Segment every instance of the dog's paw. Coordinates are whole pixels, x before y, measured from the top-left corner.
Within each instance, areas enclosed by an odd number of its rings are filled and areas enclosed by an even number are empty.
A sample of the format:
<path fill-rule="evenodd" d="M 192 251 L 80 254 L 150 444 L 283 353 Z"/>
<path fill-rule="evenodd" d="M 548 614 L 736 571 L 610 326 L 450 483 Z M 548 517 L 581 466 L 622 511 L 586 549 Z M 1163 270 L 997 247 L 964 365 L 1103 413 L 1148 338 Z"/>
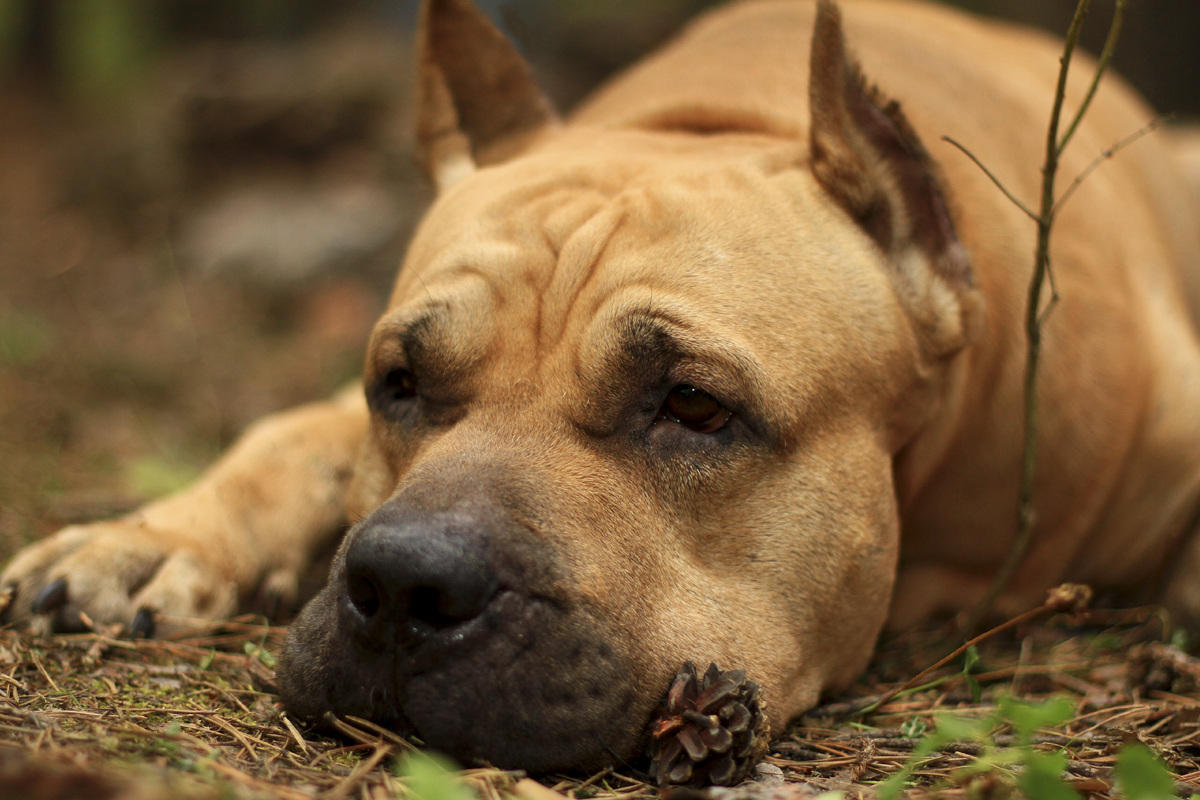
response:
<path fill-rule="evenodd" d="M 153 530 L 133 518 L 69 527 L 19 552 L 0 575 L 0 588 L 8 602 L 0 617 L 3 622 L 39 621 L 55 632 L 85 631 L 95 624 L 122 624 L 131 635 L 155 635 L 156 618 L 169 617 L 213 619 L 231 615 L 237 608 L 238 590 L 228 563 L 229 554 L 214 546 L 206 549 L 184 539 Z"/>

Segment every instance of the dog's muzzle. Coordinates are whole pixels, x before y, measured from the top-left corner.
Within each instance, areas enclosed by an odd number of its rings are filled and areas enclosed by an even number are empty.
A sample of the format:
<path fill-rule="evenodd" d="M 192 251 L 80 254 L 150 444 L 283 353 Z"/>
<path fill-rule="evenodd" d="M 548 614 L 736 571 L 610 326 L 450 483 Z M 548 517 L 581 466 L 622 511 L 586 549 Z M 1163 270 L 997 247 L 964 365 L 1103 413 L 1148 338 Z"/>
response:
<path fill-rule="evenodd" d="M 601 611 L 574 597 L 556 550 L 513 518 L 502 503 L 474 496 L 431 510 L 424 504 L 391 500 L 350 532 L 335 560 L 328 585 L 302 612 L 291 628 L 279 665 L 279 687 L 290 712 L 317 719 L 326 713 L 359 716 L 419 737 L 428 745 L 463 760 L 538 771 L 608 764 L 636 749 L 645 720 L 638 717 L 626 656 L 612 643 L 622 639 L 606 630 Z"/>

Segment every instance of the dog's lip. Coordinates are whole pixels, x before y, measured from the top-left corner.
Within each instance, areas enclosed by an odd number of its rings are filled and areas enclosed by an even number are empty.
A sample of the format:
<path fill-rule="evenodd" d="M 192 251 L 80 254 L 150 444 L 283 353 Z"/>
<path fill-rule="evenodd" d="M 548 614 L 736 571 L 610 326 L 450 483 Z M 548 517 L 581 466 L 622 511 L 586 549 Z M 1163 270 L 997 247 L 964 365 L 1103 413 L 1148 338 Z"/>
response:
<path fill-rule="evenodd" d="M 409 662 L 410 674 L 416 675 L 431 669 L 451 658 L 462 658 L 468 656 L 471 649 L 482 645 L 503 626 L 501 615 L 515 602 L 519 604 L 543 604 L 563 613 L 567 610 L 561 600 L 543 595 L 523 592 L 501 586 L 486 609 L 475 617 L 441 629 L 435 629 L 419 621 L 395 622 L 395 635 L 387 642 L 382 644 L 370 638 L 364 631 L 368 623 L 344 593 L 340 599 L 340 605 L 346 620 L 353 629 L 359 646 L 374 652 L 400 656 Z"/>
<path fill-rule="evenodd" d="M 404 642 L 398 642 L 398 649 L 407 656 L 410 678 L 442 667 L 447 661 L 469 659 L 473 651 L 486 647 L 492 638 L 501 633 L 505 626 L 503 619 L 507 607 L 515 603 L 521 606 L 543 605 L 562 613 L 565 609 L 560 601 L 545 596 L 501 588 L 496 594 L 488 608 L 477 617 L 446 629 L 426 633 L 417 643 L 409 643 L 406 650 Z M 531 648 L 535 642 L 529 640 L 523 650 Z"/>
<path fill-rule="evenodd" d="M 420 633 L 412 640 L 414 652 L 418 653 L 423 650 L 454 651 L 467 646 L 494 626 L 494 620 L 489 621 L 489 617 L 494 617 L 495 612 L 489 607 L 475 617 L 441 629 L 433 628 L 424 623 L 417 622 L 408 626 L 409 630 L 416 628 Z M 502 593 L 498 591 L 492 602 L 497 601 Z"/>
<path fill-rule="evenodd" d="M 490 613 L 487 609 L 476 617 L 456 623 L 443 629 L 437 629 L 419 620 L 369 620 L 357 609 L 347 593 L 343 592 L 339 598 L 339 605 L 344 624 L 350 630 L 360 647 L 376 653 L 410 653 L 429 648 L 443 648 L 466 642 L 479 635 L 484 629 L 484 618 Z M 383 627 L 386 637 L 381 637 L 378 629 L 372 634 L 371 629 Z"/>

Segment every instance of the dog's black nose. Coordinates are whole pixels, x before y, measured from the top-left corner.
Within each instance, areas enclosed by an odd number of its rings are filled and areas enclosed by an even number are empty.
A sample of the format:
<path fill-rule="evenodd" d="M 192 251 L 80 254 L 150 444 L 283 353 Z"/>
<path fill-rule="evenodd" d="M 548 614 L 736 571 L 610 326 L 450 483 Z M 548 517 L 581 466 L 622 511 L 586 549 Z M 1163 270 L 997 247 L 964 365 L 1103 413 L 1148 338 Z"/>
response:
<path fill-rule="evenodd" d="M 368 639 L 415 638 L 462 623 L 481 614 L 497 591 L 499 582 L 488 564 L 483 538 L 471 530 L 479 526 L 478 521 L 448 513 L 397 519 L 395 514 L 373 514 L 354 535 L 346 554 L 346 589 L 350 602 L 365 621 Z"/>

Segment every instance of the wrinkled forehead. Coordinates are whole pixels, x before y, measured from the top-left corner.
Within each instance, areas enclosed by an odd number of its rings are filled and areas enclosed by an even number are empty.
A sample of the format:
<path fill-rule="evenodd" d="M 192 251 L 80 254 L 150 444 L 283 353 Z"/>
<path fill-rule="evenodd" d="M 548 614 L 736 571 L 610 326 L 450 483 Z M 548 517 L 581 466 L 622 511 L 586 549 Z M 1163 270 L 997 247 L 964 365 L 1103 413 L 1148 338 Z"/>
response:
<path fill-rule="evenodd" d="M 419 228 L 397 282 L 392 307 L 419 302 L 476 274 L 493 287 L 495 302 L 524 309 L 537 302 L 543 327 L 557 331 L 579 301 L 598 301 L 616 288 L 634 283 L 702 296 L 766 277 L 793 262 L 804 248 L 803 231 L 795 225 L 794 183 L 811 182 L 806 169 L 798 169 L 796 144 L 751 135 L 724 137 L 719 142 L 695 136 L 587 130 L 560 137 L 531 155 L 503 165 L 481 169 L 440 196 Z"/>
<path fill-rule="evenodd" d="M 512 163 L 482 169 L 457 183 L 439 198 L 421 225 L 399 277 L 390 310 L 380 330 L 423 329 L 422 341 L 438 341 L 447 359 L 460 363 L 515 354 L 533 365 L 566 340 L 582 346 L 599 337 L 610 351 L 632 316 L 660 321 L 679 340 L 703 328 L 694 341 L 741 342 L 739 360 L 789 358 L 795 366 L 821 372 L 820 352 L 796 355 L 794 342 L 843 338 L 842 354 L 851 356 L 863 334 L 886 323 L 872 315 L 895 302 L 883 274 L 860 268 L 878 258 L 863 236 L 829 238 L 828 231 L 848 227 L 821 198 L 808 170 L 797 164 L 797 146 L 760 137 L 733 137 L 721 143 L 691 137 L 607 132 L 602 135 L 566 138 Z"/>

